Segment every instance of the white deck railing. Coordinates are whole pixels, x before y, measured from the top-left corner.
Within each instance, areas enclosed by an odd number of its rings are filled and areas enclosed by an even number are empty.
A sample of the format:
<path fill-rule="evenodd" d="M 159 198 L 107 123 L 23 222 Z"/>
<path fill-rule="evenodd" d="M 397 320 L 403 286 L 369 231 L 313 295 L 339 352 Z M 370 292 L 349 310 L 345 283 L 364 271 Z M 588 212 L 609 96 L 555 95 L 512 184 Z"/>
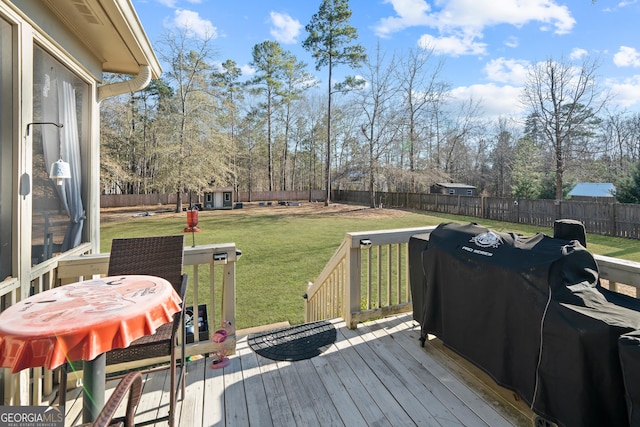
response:
<path fill-rule="evenodd" d="M 412 310 L 408 268 L 408 243 L 411 236 L 415 234 L 428 233 L 436 227 L 426 227 L 351 233 L 347 233 L 342 243 L 316 280 L 308 284 L 305 296 L 305 322 L 341 317 L 344 318 L 348 327 L 353 329 L 360 322 L 383 316 Z M 639 298 L 638 289 L 640 289 L 640 263 L 597 255 L 593 255 L 598 264 L 600 276 L 604 286 L 614 291 L 620 292 Z"/>
<path fill-rule="evenodd" d="M 340 246 L 314 283 L 309 283 L 305 297 L 305 321 L 309 322 L 324 319 L 342 317 L 349 328 L 355 328 L 359 322 L 379 317 L 412 310 L 408 263 L 408 239 L 415 234 L 428 233 L 436 227 L 427 227 L 348 233 Z"/>
<path fill-rule="evenodd" d="M 188 275 L 188 287 L 186 305 L 194 308 L 206 304 L 209 331 L 202 341 L 196 327 L 193 336 L 193 342 L 186 345 L 187 356 L 214 352 L 218 345 L 210 340 L 212 332 L 219 328 L 222 320 L 227 320 L 231 323 L 232 334 L 225 341 L 225 349 L 230 353 L 235 352 L 236 341 L 235 332 L 236 308 L 235 304 L 236 284 L 235 272 L 239 254 L 234 243 L 185 247 L 184 258 L 185 271 Z M 90 245 L 84 245 L 60 256 L 35 266 L 32 272 L 31 283 L 35 294 L 59 285 L 107 274 L 109 254 L 90 254 Z M 40 405 L 47 404 L 55 397 L 54 372 L 41 368 L 24 370 L 12 375 L 10 369 L 3 369 L 0 376 L 3 386 L 3 405 Z M 0 283 L 0 293 L 5 309 L 19 300 L 20 288 L 18 281 L 11 279 Z M 135 363 L 107 367 L 108 372 L 136 367 Z M 74 372 L 74 378 L 82 374 Z"/>

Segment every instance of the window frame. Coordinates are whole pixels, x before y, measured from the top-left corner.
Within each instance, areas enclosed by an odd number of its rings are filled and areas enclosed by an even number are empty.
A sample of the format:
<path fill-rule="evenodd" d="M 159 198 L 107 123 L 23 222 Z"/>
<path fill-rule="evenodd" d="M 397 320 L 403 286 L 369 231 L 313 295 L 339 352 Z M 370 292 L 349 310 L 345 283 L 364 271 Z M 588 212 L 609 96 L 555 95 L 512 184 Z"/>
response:
<path fill-rule="evenodd" d="M 0 101 L 0 141 L 0 188 L 2 192 L 0 196 L 0 240 L 0 283 L 17 275 L 16 265 L 17 229 L 17 195 L 13 193 L 17 187 L 16 179 L 24 173 L 19 167 L 24 164 L 19 161 L 23 148 L 15 142 L 19 140 L 17 127 L 18 117 L 18 76 L 19 22 L 9 13 L 0 8 L 0 24 L 4 27 L 0 32 L 3 37 L 0 42 L 2 51 L 8 47 L 8 52 L 3 52 L 0 62 L 0 85 L 3 95 Z M 8 39 L 8 44 L 4 37 L 5 35 Z"/>

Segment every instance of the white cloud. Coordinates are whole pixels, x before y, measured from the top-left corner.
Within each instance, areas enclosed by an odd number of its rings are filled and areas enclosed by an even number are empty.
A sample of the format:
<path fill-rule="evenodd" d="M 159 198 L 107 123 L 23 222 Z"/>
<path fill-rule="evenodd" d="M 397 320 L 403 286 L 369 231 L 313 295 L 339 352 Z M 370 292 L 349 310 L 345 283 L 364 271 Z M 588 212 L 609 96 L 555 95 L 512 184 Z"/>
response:
<path fill-rule="evenodd" d="M 398 16 L 383 18 L 375 28 L 376 35 L 380 37 L 386 37 L 392 33 L 396 32 L 408 27 L 415 26 L 435 26 L 436 22 L 433 16 L 429 15 L 431 8 L 429 4 L 424 0 L 384 0 L 384 3 L 390 3 Z"/>
<path fill-rule="evenodd" d="M 156 2 L 164 6 L 171 8 L 176 8 L 178 3 L 178 0 L 156 0 Z M 186 0 L 188 3 L 193 4 L 199 4 L 203 3 L 204 0 Z"/>
<path fill-rule="evenodd" d="M 587 50 L 580 48 L 574 48 L 569 55 L 570 60 L 579 60 L 583 58 L 589 54 Z"/>
<path fill-rule="evenodd" d="M 424 34 L 418 41 L 418 46 L 424 49 L 432 49 L 434 53 L 438 54 L 455 56 L 468 55 L 481 55 L 486 53 L 486 44 L 475 42 L 472 37 L 459 37 L 455 36 L 441 37 L 435 37 L 429 34 Z"/>
<path fill-rule="evenodd" d="M 507 38 L 504 43 L 507 47 L 513 48 L 517 48 L 519 45 L 519 40 L 518 38 L 514 36 L 511 36 Z"/>
<path fill-rule="evenodd" d="M 204 39 L 215 39 L 218 35 L 217 28 L 208 20 L 201 18 L 197 12 L 181 9 L 177 9 L 174 13 L 173 19 L 168 19 L 164 21 L 164 26 L 170 29 L 186 30 L 191 35 L 197 36 Z"/>
<path fill-rule="evenodd" d="M 498 58 L 490 61 L 486 64 L 483 70 L 489 80 L 501 83 L 506 83 L 518 85 L 522 85 L 526 82 L 528 74 L 528 68 L 530 65 L 529 61 L 502 58 Z"/>
<path fill-rule="evenodd" d="M 561 34 L 570 32 L 576 22 L 567 7 L 556 4 L 554 0 L 505 0 L 489 2 L 483 2 L 475 0 L 452 0 L 435 2 L 442 5 L 440 10 L 432 12 L 430 7 L 426 0 L 386 0 L 386 3 L 391 3 L 398 16 L 382 19 L 376 28 L 376 32 L 380 35 L 387 34 L 407 27 L 419 25 L 429 25 L 436 26 L 441 29 L 462 28 L 471 28 L 479 31 L 488 26 L 506 24 L 518 27 L 531 22 L 539 22 L 546 26 L 554 28 L 556 33 Z"/>
<path fill-rule="evenodd" d="M 613 102 L 623 107 L 627 108 L 633 106 L 640 106 L 640 75 L 636 75 L 622 81 L 607 80 L 606 84 L 611 90 L 613 97 Z"/>
<path fill-rule="evenodd" d="M 471 99 L 480 103 L 484 117 L 490 118 L 514 116 L 518 116 L 522 114 L 524 109 L 520 101 L 522 88 L 508 85 L 500 86 L 491 83 L 489 84 L 480 84 L 455 88 L 450 93 L 454 102 L 467 102 Z"/>
<path fill-rule="evenodd" d="M 637 3 L 638 0 L 623 0 L 613 7 L 606 7 L 602 10 L 605 12 L 614 12 L 618 11 L 618 10 Z"/>
<path fill-rule="evenodd" d="M 293 44 L 297 42 L 296 38 L 300 33 L 302 25 L 299 21 L 286 14 L 271 11 L 270 18 L 272 26 L 270 33 L 277 41 L 286 44 Z"/>
<path fill-rule="evenodd" d="M 240 66 L 241 71 L 243 76 L 251 76 L 256 73 L 256 69 L 247 64 Z"/>
<path fill-rule="evenodd" d="M 435 29 L 440 33 L 439 39 L 452 41 L 454 37 L 465 40 L 467 45 L 478 44 L 473 42 L 473 38 L 482 38 L 484 29 L 491 26 L 504 25 L 510 25 L 518 27 L 535 22 L 540 23 L 540 30 L 545 31 L 552 30 L 558 34 L 570 33 L 576 22 L 567 7 L 556 4 L 554 0 L 505 0 L 488 2 L 475 0 L 457 0 L 435 1 L 435 5 L 440 6 L 439 10 L 433 10 L 427 0 L 385 0 L 385 3 L 391 4 L 397 15 L 381 19 L 374 29 L 377 36 L 385 37 L 409 27 L 423 26 Z M 476 48 L 461 50 L 466 54 L 476 54 Z M 513 46 L 513 41 L 506 44 Z"/>
<path fill-rule="evenodd" d="M 640 67 L 640 53 L 634 48 L 625 46 L 621 46 L 618 52 L 614 55 L 613 60 L 615 65 L 621 67 Z"/>
<path fill-rule="evenodd" d="M 177 0 L 155 0 L 159 3 L 164 6 L 172 8 L 175 8 L 177 3 Z"/>

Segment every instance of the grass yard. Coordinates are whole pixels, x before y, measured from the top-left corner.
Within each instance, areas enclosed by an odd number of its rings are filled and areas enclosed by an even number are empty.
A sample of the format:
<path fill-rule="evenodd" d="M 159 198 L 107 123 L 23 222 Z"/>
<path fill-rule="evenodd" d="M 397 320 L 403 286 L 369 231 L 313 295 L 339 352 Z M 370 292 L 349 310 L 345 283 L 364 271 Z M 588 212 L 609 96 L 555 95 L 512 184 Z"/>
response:
<path fill-rule="evenodd" d="M 195 234 L 195 245 L 202 244 L 234 242 L 243 255 L 237 265 L 236 274 L 237 329 L 286 321 L 296 325 L 303 322 L 304 308 L 302 296 L 305 292 L 307 282 L 315 280 L 348 232 L 401 228 L 434 225 L 444 222 L 475 222 L 492 229 L 529 235 L 541 232 L 552 235 L 554 231 L 520 224 L 504 223 L 475 218 L 388 209 L 371 209 L 359 206 L 335 204 L 325 208 L 322 203 L 303 203 L 299 206 L 261 206 L 245 203 L 244 208 L 224 211 L 199 211 L 199 226 L 202 231 Z M 186 225 L 186 213 L 157 212 L 157 206 L 134 209 L 111 209 L 102 211 L 101 232 L 101 252 L 109 252 L 112 238 L 180 234 Z M 636 261 L 640 261 L 640 242 L 633 240 L 587 235 L 588 248 L 594 253 Z M 185 236 L 187 246 L 192 245 L 192 235 Z M 143 209 L 148 209 L 153 215 L 145 216 Z"/>

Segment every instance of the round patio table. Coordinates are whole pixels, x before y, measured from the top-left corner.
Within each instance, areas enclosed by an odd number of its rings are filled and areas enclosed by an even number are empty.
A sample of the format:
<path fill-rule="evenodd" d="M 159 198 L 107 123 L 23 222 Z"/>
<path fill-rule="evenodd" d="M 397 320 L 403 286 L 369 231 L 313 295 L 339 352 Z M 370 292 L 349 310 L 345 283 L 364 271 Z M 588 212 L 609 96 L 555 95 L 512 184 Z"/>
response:
<path fill-rule="evenodd" d="M 93 422 L 104 405 L 105 375 L 105 352 L 115 348 L 124 348 L 137 338 L 154 333 L 158 326 L 173 320 L 173 315 L 180 310 L 181 299 L 167 280 L 155 276 L 127 275 L 82 281 L 54 288 L 29 297 L 11 306 L 0 314 L 0 367 L 11 368 L 13 374 L 27 368 L 44 367 L 52 370 L 66 362 L 82 360 L 84 364 L 83 422 Z"/>

